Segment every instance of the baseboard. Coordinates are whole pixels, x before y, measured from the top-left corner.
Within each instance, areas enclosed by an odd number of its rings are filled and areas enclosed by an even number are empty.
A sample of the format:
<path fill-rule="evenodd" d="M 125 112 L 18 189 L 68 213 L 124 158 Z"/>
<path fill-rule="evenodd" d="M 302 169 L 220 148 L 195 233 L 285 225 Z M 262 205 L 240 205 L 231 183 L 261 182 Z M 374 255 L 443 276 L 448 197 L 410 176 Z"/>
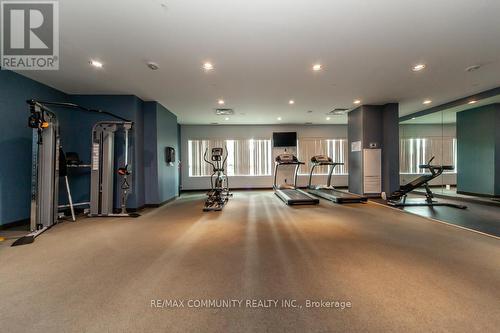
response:
<path fill-rule="evenodd" d="M 30 220 L 28 219 L 23 219 L 21 220 L 15 221 L 0 225 L 0 230 L 4 230 L 17 227 L 24 226 L 29 226 L 30 222 Z"/>
<path fill-rule="evenodd" d="M 459 194 L 473 196 L 481 197 L 486 198 L 490 198 L 495 199 L 493 198 L 499 199 L 500 197 L 500 195 L 493 195 L 477 193 L 472 192 L 460 191 L 457 190 L 456 193 Z"/>
<path fill-rule="evenodd" d="M 136 208 L 128 208 L 127 206 L 126 211 L 129 213 L 133 213 L 138 212 L 146 208 L 148 206 L 145 204 L 142 205 Z M 115 212 L 118 213 L 122 210 L 119 209 L 114 209 Z"/>
<path fill-rule="evenodd" d="M 239 191 L 250 191 L 269 190 L 273 188 L 271 187 L 254 187 L 250 188 L 240 187 L 232 187 L 231 186 L 230 191 L 238 190 Z M 205 192 L 210 190 L 210 188 L 205 188 L 207 189 L 185 189 L 181 190 L 181 193 L 188 193 L 201 192 Z"/>
<path fill-rule="evenodd" d="M 169 203 L 177 199 L 178 197 L 177 195 L 160 203 L 156 204 L 145 204 L 144 207 L 147 208 L 157 208 Z"/>
<path fill-rule="evenodd" d="M 253 187 L 249 188 L 245 187 L 234 187 L 230 188 L 230 191 L 254 191 L 271 190 L 274 188 L 270 187 Z M 180 192 L 182 193 L 205 192 L 211 190 L 208 188 L 206 189 L 185 189 Z M 335 186 L 336 189 L 348 189 L 348 187 L 346 186 Z M 298 189 L 306 190 L 308 188 L 305 186 L 301 187 L 298 187 Z"/>

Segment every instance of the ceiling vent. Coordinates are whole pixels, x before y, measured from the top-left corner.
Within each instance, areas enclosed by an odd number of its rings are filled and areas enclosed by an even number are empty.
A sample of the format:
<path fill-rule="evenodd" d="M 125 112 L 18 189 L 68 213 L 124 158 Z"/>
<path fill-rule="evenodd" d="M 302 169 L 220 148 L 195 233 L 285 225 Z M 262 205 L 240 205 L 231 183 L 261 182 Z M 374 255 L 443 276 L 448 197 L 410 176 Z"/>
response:
<path fill-rule="evenodd" d="M 348 113 L 349 109 L 343 108 L 335 108 L 335 109 L 327 113 L 327 115 L 332 115 L 336 116 L 340 115 L 344 115 Z"/>
<path fill-rule="evenodd" d="M 481 67 L 481 65 L 473 65 L 466 68 L 467 73 L 468 72 L 473 72 L 479 70 Z"/>
<path fill-rule="evenodd" d="M 234 115 L 234 111 L 233 109 L 225 108 L 219 108 L 215 110 L 216 115 L 225 116 Z"/>

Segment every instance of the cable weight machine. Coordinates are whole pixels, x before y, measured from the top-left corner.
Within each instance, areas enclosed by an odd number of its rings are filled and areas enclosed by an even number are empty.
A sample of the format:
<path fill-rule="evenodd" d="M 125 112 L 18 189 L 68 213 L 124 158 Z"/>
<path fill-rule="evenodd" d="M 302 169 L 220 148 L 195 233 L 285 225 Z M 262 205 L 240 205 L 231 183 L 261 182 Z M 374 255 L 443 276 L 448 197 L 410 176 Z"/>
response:
<path fill-rule="evenodd" d="M 64 158 L 61 148 L 59 125 L 56 115 L 48 106 L 52 106 L 60 108 L 73 109 L 107 115 L 118 119 L 118 121 L 105 121 L 99 122 L 93 127 L 92 136 L 92 163 L 89 167 L 98 172 L 91 172 L 91 203 L 73 204 L 67 176 L 65 172 L 61 174 L 65 179 L 66 188 L 73 221 L 75 220 L 73 206 L 87 204 L 91 206 L 88 216 L 137 217 L 141 215 L 134 213 L 127 213 L 126 200 L 131 191 L 129 179 L 131 172 L 129 162 L 129 134 L 133 126 L 133 122 L 107 111 L 86 108 L 76 104 L 28 100 L 30 115 L 28 119 L 28 127 L 33 129 L 32 150 L 30 221 L 30 233 L 15 241 L 12 246 L 28 244 L 33 243 L 36 237 L 58 223 L 59 195 L 60 158 Z M 123 130 L 125 143 L 124 154 L 124 164 L 116 169 L 117 176 L 121 178 L 120 209 L 119 213 L 113 213 L 113 184 L 115 172 L 114 161 L 115 133 L 119 130 Z M 78 163 L 66 166 L 77 167 L 87 167 Z"/>
<path fill-rule="evenodd" d="M 129 121 L 102 121 L 95 124 L 92 131 L 91 181 L 91 195 L 89 216 L 106 217 L 137 217 L 141 215 L 134 213 L 127 213 L 126 202 L 131 188 L 129 180 L 131 173 L 129 161 L 129 133 L 133 126 L 133 123 Z M 117 169 L 117 175 L 121 177 L 120 192 L 120 211 L 116 213 L 113 211 L 114 195 L 114 156 L 116 132 L 121 129 L 124 133 L 124 164 Z"/>
<path fill-rule="evenodd" d="M 18 239 L 11 245 L 14 246 L 33 243 L 35 238 L 47 230 L 58 222 L 57 216 L 58 210 L 57 204 L 58 200 L 59 168 L 59 150 L 60 146 L 59 127 L 56 115 L 52 111 L 36 101 L 28 101 L 30 113 L 28 120 L 28 125 L 32 130 L 32 156 L 30 202 L 30 217 L 29 234 Z"/>

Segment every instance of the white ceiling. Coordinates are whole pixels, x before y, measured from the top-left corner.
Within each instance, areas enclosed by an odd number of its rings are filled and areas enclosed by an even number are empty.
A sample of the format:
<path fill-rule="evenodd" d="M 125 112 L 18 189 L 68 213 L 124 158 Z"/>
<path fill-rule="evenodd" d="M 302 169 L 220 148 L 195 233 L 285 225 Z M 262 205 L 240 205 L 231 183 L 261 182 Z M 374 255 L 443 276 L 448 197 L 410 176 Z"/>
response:
<path fill-rule="evenodd" d="M 182 124 L 225 123 L 278 123 L 277 117 L 283 117 L 282 123 L 334 123 L 345 122 L 346 117 L 334 117 L 327 122 L 325 113 L 335 107 L 352 107 L 352 101 L 359 97 L 366 105 L 399 101 L 401 116 L 427 108 L 421 102 L 428 97 L 437 105 L 500 85 L 500 0 L 254 0 L 250 1 L 232 0 L 60 0 L 61 68 L 58 72 L 25 72 L 21 73 L 69 93 L 110 94 L 134 94 L 146 100 L 157 100 L 176 114 Z M 226 106 L 236 109 L 236 114 L 227 121 L 213 112 L 219 98 L 226 100 Z M 423 61 L 428 67 L 423 72 L 412 73 L 409 66 Z M 100 70 L 89 67 L 89 58 L 101 60 L 105 67 Z M 211 61 L 216 69 L 206 74 L 201 68 L 204 61 Z M 148 60 L 160 64 L 160 69 L 154 72 L 145 67 Z M 476 63 L 484 66 L 479 70 L 468 74 L 464 69 Z M 319 73 L 313 72 L 310 66 L 319 61 L 325 68 Z M 295 99 L 295 106 L 288 105 L 288 99 Z"/>

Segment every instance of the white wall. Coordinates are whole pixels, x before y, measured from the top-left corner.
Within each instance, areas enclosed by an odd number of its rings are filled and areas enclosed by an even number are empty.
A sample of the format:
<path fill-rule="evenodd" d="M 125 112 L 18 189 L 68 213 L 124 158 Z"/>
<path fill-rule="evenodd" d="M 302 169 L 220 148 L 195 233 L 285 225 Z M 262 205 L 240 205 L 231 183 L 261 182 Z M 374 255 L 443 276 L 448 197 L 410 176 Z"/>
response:
<path fill-rule="evenodd" d="M 209 177 L 189 177 L 189 173 L 187 160 L 188 156 L 188 140 L 205 139 L 263 139 L 267 138 L 272 139 L 272 132 L 287 132 L 285 131 L 297 132 L 298 138 L 312 138 L 347 139 L 347 125 L 181 125 L 181 142 L 183 155 L 181 164 L 182 172 L 182 189 L 188 190 L 201 189 L 208 189 L 210 185 Z M 273 183 L 273 176 L 261 176 L 257 177 L 245 176 L 233 176 L 229 177 L 230 187 L 235 188 L 271 188 Z M 347 176 L 333 176 L 332 184 L 336 186 L 347 186 Z M 309 177 L 299 175 L 298 182 L 298 186 L 306 186 Z M 313 183 L 326 183 L 326 176 L 318 176 L 313 178 Z M 278 154 L 285 151 L 281 148 L 275 148 L 273 151 L 273 158 Z M 291 179 L 291 171 L 286 178 Z M 283 174 L 287 175 L 286 170 Z"/>

